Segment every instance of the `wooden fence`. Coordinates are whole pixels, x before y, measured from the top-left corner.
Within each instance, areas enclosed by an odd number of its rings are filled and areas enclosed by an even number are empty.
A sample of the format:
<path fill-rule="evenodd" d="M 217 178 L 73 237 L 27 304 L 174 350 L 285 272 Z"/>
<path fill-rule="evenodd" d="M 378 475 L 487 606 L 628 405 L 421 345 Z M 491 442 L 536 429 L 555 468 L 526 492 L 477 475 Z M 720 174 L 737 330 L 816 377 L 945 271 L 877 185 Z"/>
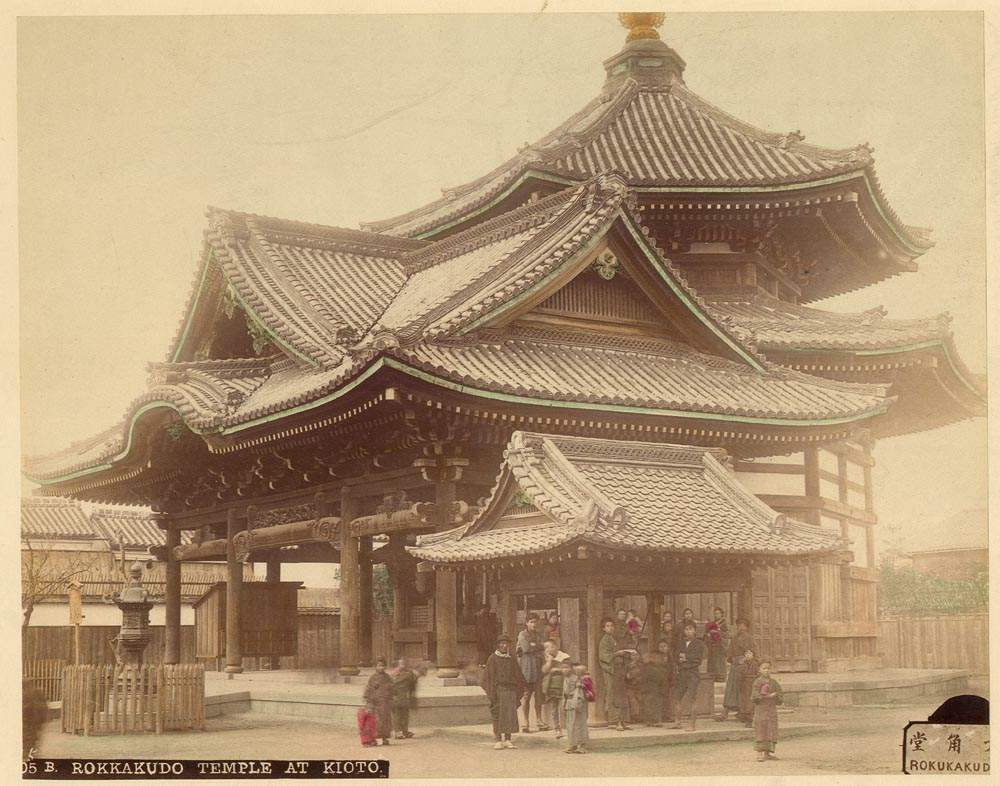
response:
<path fill-rule="evenodd" d="M 63 678 L 62 732 L 88 734 L 104 733 L 121 734 L 186 729 L 204 729 L 204 668 L 199 664 L 159 665 L 130 668 L 111 665 L 65 666 Z"/>
<path fill-rule="evenodd" d="M 24 663 L 49 659 L 62 659 L 68 664 L 74 663 L 73 626 L 32 626 L 22 629 L 22 656 Z M 113 650 L 109 643 L 119 632 L 121 626 L 94 626 L 82 625 L 80 629 L 80 664 L 111 664 L 115 662 Z M 150 664 L 161 664 L 164 650 L 164 626 L 150 626 L 152 637 L 144 652 L 144 662 Z M 185 624 L 181 629 L 181 662 L 194 662 L 194 627 Z"/>
<path fill-rule="evenodd" d="M 42 660 L 33 660 L 24 662 L 23 679 L 39 689 L 44 695 L 46 701 L 59 701 L 61 697 L 62 674 L 66 664 L 64 660 L 58 659 L 44 659 Z"/>
<path fill-rule="evenodd" d="M 879 619 L 877 648 L 886 667 L 930 669 L 954 668 L 967 670 L 976 674 L 986 674 L 989 670 L 988 639 L 988 615 L 984 613 L 971 614 L 922 616 L 903 616 Z"/>

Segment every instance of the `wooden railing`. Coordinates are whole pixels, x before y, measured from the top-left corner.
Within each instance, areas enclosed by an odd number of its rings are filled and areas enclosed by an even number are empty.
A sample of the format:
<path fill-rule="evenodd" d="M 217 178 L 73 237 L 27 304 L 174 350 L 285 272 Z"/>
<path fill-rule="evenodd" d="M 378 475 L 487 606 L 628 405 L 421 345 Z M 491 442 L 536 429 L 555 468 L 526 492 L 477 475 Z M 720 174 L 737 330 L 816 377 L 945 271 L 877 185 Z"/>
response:
<path fill-rule="evenodd" d="M 63 670 L 67 662 L 61 659 L 45 659 L 41 660 L 27 660 L 23 662 L 23 678 L 43 693 L 46 701 L 59 701 L 61 697 L 61 690 Z"/>
<path fill-rule="evenodd" d="M 63 679 L 62 732 L 88 734 L 103 733 L 162 732 L 168 730 L 204 728 L 204 667 L 200 664 L 160 665 L 131 668 L 112 665 L 64 667 Z"/>

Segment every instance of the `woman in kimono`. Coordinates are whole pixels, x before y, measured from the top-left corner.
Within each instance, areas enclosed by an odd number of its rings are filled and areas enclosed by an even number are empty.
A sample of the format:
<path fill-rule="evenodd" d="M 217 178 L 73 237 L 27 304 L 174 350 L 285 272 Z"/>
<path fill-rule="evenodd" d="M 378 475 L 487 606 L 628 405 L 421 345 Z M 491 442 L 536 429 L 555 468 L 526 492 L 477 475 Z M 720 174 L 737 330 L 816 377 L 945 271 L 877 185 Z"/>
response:
<path fill-rule="evenodd" d="M 736 620 L 737 632 L 731 641 L 728 654 L 731 667 L 726 682 L 722 712 L 714 717 L 716 721 L 726 721 L 730 712 L 739 714 L 741 705 L 740 700 L 741 679 L 743 672 L 742 665 L 747 653 L 754 651 L 754 644 L 749 629 L 749 623 L 744 617 Z"/>
<path fill-rule="evenodd" d="M 383 657 L 376 660 L 375 672 L 370 678 L 364 692 L 364 700 L 376 716 L 376 737 L 381 738 L 383 745 L 389 745 L 392 732 L 393 680 L 386 672 L 386 661 Z"/>
<path fill-rule="evenodd" d="M 782 703 L 782 692 L 780 684 L 770 676 L 771 662 L 763 659 L 759 664 L 759 674 L 752 684 L 751 698 L 755 706 L 754 720 L 755 738 L 755 749 L 758 753 L 758 761 L 775 758 L 774 753 L 778 735 L 778 721 L 777 706 Z"/>
<path fill-rule="evenodd" d="M 518 710 L 521 698 L 527 690 L 527 685 L 518 663 L 510 654 L 511 638 L 505 634 L 498 638 L 496 650 L 489 657 L 483 673 L 481 685 L 488 698 L 493 725 L 495 740 L 494 749 L 515 748 L 511 740 L 511 734 L 517 732 L 519 727 Z"/>
<path fill-rule="evenodd" d="M 728 622 L 725 618 L 725 613 L 721 607 L 715 607 L 713 611 L 714 620 L 706 625 L 705 643 L 707 648 L 708 672 L 714 675 L 715 682 L 720 682 L 726 680 L 726 661 L 730 645 L 730 632 Z"/>

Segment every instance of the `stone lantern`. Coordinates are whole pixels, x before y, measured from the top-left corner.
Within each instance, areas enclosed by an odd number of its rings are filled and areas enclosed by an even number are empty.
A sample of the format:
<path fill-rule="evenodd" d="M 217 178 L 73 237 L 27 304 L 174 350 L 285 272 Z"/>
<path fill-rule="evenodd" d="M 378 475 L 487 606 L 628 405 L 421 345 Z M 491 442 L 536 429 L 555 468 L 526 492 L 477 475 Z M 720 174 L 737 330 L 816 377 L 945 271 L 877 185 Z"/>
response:
<path fill-rule="evenodd" d="M 141 577 L 143 566 L 137 561 L 130 566 L 128 582 L 122 591 L 113 595 L 111 599 L 121 610 L 123 615 L 121 627 L 117 638 L 116 655 L 122 666 L 133 667 L 141 665 L 143 653 L 152 635 L 149 626 L 149 612 L 153 605 L 148 589 L 142 586 Z"/>

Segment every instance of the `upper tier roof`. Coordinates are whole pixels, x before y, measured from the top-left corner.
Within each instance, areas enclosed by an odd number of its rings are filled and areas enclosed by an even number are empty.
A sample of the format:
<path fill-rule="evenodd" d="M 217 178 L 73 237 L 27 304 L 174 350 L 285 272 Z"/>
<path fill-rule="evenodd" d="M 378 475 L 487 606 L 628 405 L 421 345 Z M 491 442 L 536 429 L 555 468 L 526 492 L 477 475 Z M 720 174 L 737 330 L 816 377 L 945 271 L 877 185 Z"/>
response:
<path fill-rule="evenodd" d="M 784 187 L 822 185 L 838 179 L 866 178 L 872 195 L 886 219 L 911 247 L 922 250 L 930 246 L 922 230 L 903 225 L 888 206 L 874 174 L 871 149 L 866 143 L 853 148 L 835 149 L 806 144 L 799 132 L 769 133 L 744 122 L 691 92 L 682 81 L 683 63 L 675 52 L 659 40 L 633 41 L 605 64 L 609 75 L 602 93 L 557 128 L 482 177 L 458 187 L 446 189 L 440 199 L 397 217 L 362 224 L 365 229 L 407 237 L 426 237 L 467 220 L 495 204 L 530 177 L 567 184 L 612 171 L 621 172 L 630 185 L 642 190 L 661 191 L 666 189 L 684 192 L 729 191 L 772 193 Z"/>
<path fill-rule="evenodd" d="M 483 510 L 471 523 L 444 533 L 418 537 L 417 545 L 407 549 L 416 557 L 437 563 L 468 562 L 543 553 L 584 543 L 612 549 L 780 555 L 787 556 L 839 550 L 839 535 L 789 519 L 768 507 L 738 482 L 733 472 L 723 465 L 726 452 L 696 447 L 515 432 L 511 437 L 497 483 Z M 520 504 L 513 516 L 509 506 L 518 492 Z"/>

